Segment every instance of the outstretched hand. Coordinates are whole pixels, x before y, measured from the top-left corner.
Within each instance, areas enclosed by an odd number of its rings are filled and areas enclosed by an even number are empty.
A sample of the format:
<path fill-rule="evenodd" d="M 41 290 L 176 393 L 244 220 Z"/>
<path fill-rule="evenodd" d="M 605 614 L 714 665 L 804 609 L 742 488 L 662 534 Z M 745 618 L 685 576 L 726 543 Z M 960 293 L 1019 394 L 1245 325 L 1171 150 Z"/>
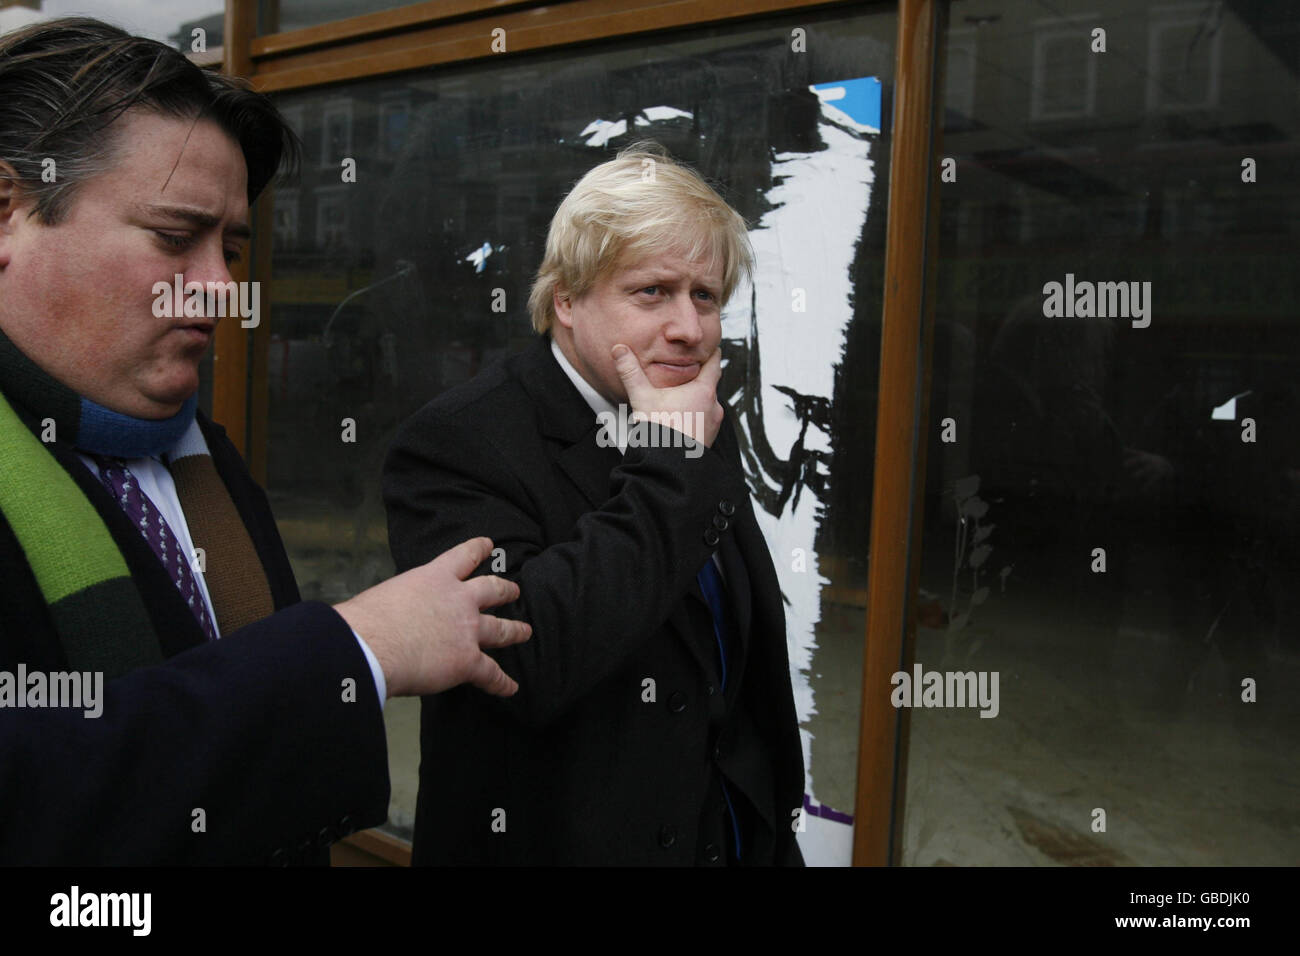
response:
<path fill-rule="evenodd" d="M 469 577 L 492 553 L 493 543 L 486 536 L 465 541 L 431 561 L 381 583 L 336 606 L 336 610 L 373 651 L 382 668 L 390 697 L 437 693 L 468 682 L 495 696 L 512 696 L 519 687 L 483 649 L 502 647 L 527 640 L 532 632 L 529 624 L 483 614 L 482 610 L 515 601 L 520 593 L 517 584 L 496 576 Z"/>

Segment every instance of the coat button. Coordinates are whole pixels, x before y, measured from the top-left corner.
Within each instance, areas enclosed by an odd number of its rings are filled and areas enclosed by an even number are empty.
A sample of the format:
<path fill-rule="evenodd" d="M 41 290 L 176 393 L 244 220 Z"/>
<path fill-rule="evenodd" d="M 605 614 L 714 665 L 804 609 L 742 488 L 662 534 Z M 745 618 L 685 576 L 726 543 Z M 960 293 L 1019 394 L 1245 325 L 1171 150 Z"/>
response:
<path fill-rule="evenodd" d="M 720 514 L 713 517 L 713 526 L 720 531 L 725 531 L 729 526 L 729 520 Z"/>
<path fill-rule="evenodd" d="M 672 825 L 664 825 L 661 829 L 659 835 L 660 846 L 666 849 L 675 844 L 677 836 L 676 828 Z"/>
<path fill-rule="evenodd" d="M 714 528 L 710 527 L 704 532 L 704 542 L 710 547 L 714 547 L 720 542 L 720 536 L 718 531 Z"/>
<path fill-rule="evenodd" d="M 335 829 L 339 838 L 343 837 L 355 832 L 355 828 L 352 817 L 346 814 L 339 819 Z"/>
<path fill-rule="evenodd" d="M 709 697 L 715 695 L 716 691 L 715 687 L 712 683 L 706 684 L 706 693 Z"/>
<path fill-rule="evenodd" d="M 716 844 L 707 844 L 703 851 L 703 857 L 706 863 L 716 863 L 720 858 L 720 851 Z"/>
<path fill-rule="evenodd" d="M 330 827 L 326 826 L 321 828 L 318 832 L 316 839 L 316 844 L 318 848 L 328 848 L 334 841 L 334 832 Z"/>
<path fill-rule="evenodd" d="M 668 703 L 669 708 L 672 713 L 679 713 L 686 709 L 685 696 L 680 692 L 673 692 L 669 698 Z"/>
<path fill-rule="evenodd" d="M 730 517 L 735 511 L 735 506 L 731 501 L 723 499 L 718 505 L 718 510 L 722 515 Z"/>
<path fill-rule="evenodd" d="M 285 850 L 281 848 L 273 852 L 270 857 L 269 862 L 271 866 L 283 867 L 288 865 L 288 856 Z"/>

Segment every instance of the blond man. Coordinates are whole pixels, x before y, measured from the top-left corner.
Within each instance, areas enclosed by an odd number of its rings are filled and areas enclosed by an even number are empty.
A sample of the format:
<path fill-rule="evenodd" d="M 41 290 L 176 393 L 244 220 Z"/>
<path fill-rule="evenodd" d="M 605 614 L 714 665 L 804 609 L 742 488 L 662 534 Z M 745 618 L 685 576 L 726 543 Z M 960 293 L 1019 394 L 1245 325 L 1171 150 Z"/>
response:
<path fill-rule="evenodd" d="M 803 767 L 789 675 L 781 595 L 769 552 L 753 516 L 730 415 L 718 400 L 722 306 L 752 266 L 744 222 L 699 175 L 655 148 L 640 144 L 586 173 L 557 209 L 528 306 L 539 338 L 532 346 L 435 399 L 407 421 L 389 454 L 384 476 L 390 543 L 398 568 L 412 567 L 469 535 L 488 535 L 499 549 L 480 569 L 518 582 L 521 598 L 500 613 L 532 624 L 532 642 L 493 654 L 522 690 L 510 700 L 488 701 L 455 691 L 424 701 L 414 857 L 417 864 L 801 865 L 795 835 L 802 804 Z"/>

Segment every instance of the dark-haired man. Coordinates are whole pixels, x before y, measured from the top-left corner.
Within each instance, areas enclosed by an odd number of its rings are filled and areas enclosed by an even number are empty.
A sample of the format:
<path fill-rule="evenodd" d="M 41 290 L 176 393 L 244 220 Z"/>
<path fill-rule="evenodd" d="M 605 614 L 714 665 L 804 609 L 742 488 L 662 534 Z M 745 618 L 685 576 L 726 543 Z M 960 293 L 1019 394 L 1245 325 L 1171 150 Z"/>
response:
<path fill-rule="evenodd" d="M 168 48 L 89 19 L 45 22 L 0 38 L 0 613 L 0 863 L 319 863 L 333 839 L 384 819 L 389 795 L 381 704 L 386 695 L 435 693 L 465 681 L 504 696 L 518 688 L 481 649 L 524 640 L 528 628 L 480 613 L 517 595 L 516 585 L 497 579 L 464 580 L 489 552 L 492 542 L 478 538 L 335 607 L 302 602 L 266 500 L 221 429 L 196 410 L 197 370 L 219 316 L 186 314 L 183 301 L 158 310 L 157 284 L 226 285 L 248 239 L 249 203 L 273 176 L 292 137 L 268 101 L 238 83 L 202 71 Z M 59 708 L 75 674 L 83 689 L 107 678 L 96 716 Z"/>

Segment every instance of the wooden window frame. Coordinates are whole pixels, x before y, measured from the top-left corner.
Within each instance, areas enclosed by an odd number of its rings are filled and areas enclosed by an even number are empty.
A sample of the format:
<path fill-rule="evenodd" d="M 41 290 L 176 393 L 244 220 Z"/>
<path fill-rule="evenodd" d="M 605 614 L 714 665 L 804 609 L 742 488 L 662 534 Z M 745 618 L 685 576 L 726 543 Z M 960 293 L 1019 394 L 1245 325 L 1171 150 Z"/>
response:
<path fill-rule="evenodd" d="M 937 61 L 948 0 L 897 0 L 898 24 L 886 239 L 885 277 L 870 555 L 904 555 L 904 560 L 870 561 L 853 850 L 853 865 L 887 865 L 900 863 L 909 716 L 889 705 L 890 675 L 911 667 L 915 629 L 912 601 L 919 565 L 923 489 L 933 327 L 933 271 L 937 192 L 934 188 L 941 82 Z M 879 10 L 883 4 L 828 0 L 571 0 L 543 5 L 532 0 L 440 0 L 418 3 L 289 32 L 257 36 L 257 0 L 226 0 L 222 70 L 248 78 L 256 89 L 269 93 L 318 87 L 428 67 L 565 48 L 687 28 L 756 19 L 801 10 Z M 269 345 L 274 302 L 250 337 L 235 323 L 219 324 L 214 343 L 213 417 L 224 425 L 260 483 L 266 483 Z M 269 286 L 273 220 L 270 195 L 256 203 L 252 262 L 239 266 L 235 281 L 247 281 L 251 269 Z M 385 833 L 348 837 L 349 844 L 398 865 L 409 865 L 409 848 Z M 506 53 L 492 52 L 492 29 L 506 30 Z"/>

